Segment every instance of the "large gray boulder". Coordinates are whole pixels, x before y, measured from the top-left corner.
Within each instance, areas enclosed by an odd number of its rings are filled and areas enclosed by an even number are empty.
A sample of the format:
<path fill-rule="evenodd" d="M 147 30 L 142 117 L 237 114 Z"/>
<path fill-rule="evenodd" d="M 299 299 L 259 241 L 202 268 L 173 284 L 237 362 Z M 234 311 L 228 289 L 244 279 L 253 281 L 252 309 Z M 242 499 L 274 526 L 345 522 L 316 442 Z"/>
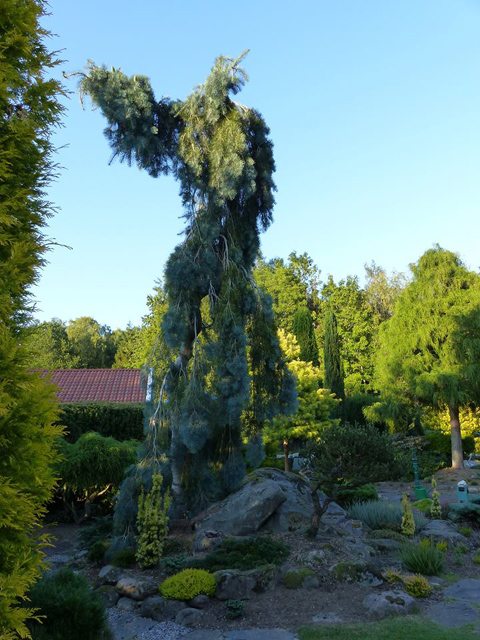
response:
<path fill-rule="evenodd" d="M 439 540 L 466 542 L 466 538 L 456 530 L 455 526 L 443 520 L 431 520 L 422 530 L 422 536 L 433 538 Z"/>
<path fill-rule="evenodd" d="M 214 504 L 195 519 L 195 525 L 197 529 L 220 532 L 228 535 L 239 536 L 244 536 L 256 533 L 281 504 L 285 502 L 287 498 L 279 483 L 270 479 L 260 478 L 256 481 L 248 481 L 238 490 L 223 500 Z"/>
<path fill-rule="evenodd" d="M 390 590 L 379 594 L 373 593 L 367 596 L 363 601 L 363 605 L 372 618 L 382 619 L 390 616 L 401 615 L 405 615 L 410 613 L 415 609 L 416 605 L 415 599 L 411 596 L 400 590 Z"/>
<path fill-rule="evenodd" d="M 266 468 L 257 470 L 252 474 L 253 478 L 273 480 L 281 488 L 285 496 L 285 500 L 281 503 L 267 520 L 263 523 L 262 530 L 269 531 L 276 533 L 286 533 L 310 526 L 309 525 L 313 514 L 313 506 L 310 487 L 306 480 L 295 474 L 284 472 L 276 469 Z"/>

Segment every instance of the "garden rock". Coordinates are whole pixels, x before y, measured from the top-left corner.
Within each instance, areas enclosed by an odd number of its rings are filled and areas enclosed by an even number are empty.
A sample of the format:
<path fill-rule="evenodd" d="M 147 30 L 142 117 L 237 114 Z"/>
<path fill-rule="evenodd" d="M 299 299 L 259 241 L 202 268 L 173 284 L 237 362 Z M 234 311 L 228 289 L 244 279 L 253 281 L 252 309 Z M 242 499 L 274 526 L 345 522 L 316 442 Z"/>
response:
<path fill-rule="evenodd" d="M 99 587 L 95 592 L 100 595 L 105 604 L 107 608 L 110 607 L 115 606 L 118 602 L 120 598 L 119 594 L 113 586 L 107 585 Z"/>
<path fill-rule="evenodd" d="M 386 553 L 395 552 L 399 550 L 402 546 L 400 542 L 396 540 L 390 539 L 369 539 L 369 544 L 373 549 L 379 553 Z"/>
<path fill-rule="evenodd" d="M 185 608 L 184 602 L 176 600 L 167 600 L 159 595 L 149 597 L 142 601 L 139 607 L 138 612 L 142 617 L 149 618 L 159 622 L 167 620 L 175 620 L 176 617 L 180 610 Z"/>
<path fill-rule="evenodd" d="M 117 602 L 117 607 L 119 610 L 126 611 L 133 611 L 137 606 L 137 602 L 127 597 L 121 597 Z"/>
<path fill-rule="evenodd" d="M 150 578 L 144 577 L 138 577 L 131 575 L 133 576 L 124 576 L 116 583 L 116 588 L 119 593 L 123 595 L 134 599 L 135 600 L 143 600 L 147 597 L 156 593 L 157 591 L 157 582 Z"/>
<path fill-rule="evenodd" d="M 119 568 L 115 567 L 111 565 L 107 565 L 99 571 L 96 582 L 96 586 L 110 585 L 114 586 L 121 579 L 125 572 L 125 571 Z"/>
<path fill-rule="evenodd" d="M 225 537 L 223 534 L 217 531 L 205 530 L 201 530 L 197 535 L 194 540 L 192 547 L 192 552 L 193 554 L 206 552 L 210 552 L 220 546 Z"/>
<path fill-rule="evenodd" d="M 302 583 L 302 588 L 308 589 L 312 589 L 319 588 L 320 584 L 320 583 L 319 579 L 315 576 L 306 576 Z"/>
<path fill-rule="evenodd" d="M 466 541 L 466 537 L 459 533 L 453 525 L 443 520 L 431 520 L 422 530 L 422 536 L 429 537 L 440 540 L 464 542 Z"/>
<path fill-rule="evenodd" d="M 242 572 L 234 570 L 219 571 L 214 574 L 217 584 L 215 597 L 220 600 L 242 600 L 249 599 L 256 585 L 256 580 L 254 576 L 250 575 L 250 572 Z"/>
<path fill-rule="evenodd" d="M 195 608 L 199 609 L 203 609 L 207 607 L 210 602 L 210 598 L 206 595 L 202 594 L 200 594 L 188 602 L 189 606 Z"/>
<path fill-rule="evenodd" d="M 371 565 L 364 562 L 339 562 L 331 567 L 330 571 L 331 571 L 334 578 L 340 582 L 351 583 L 356 583 L 361 585 L 374 587 L 383 584 L 383 580 L 380 576 L 380 573 Z"/>
<path fill-rule="evenodd" d="M 447 597 L 465 601 L 476 604 L 480 604 L 480 579 L 462 579 L 445 589 L 444 594 Z"/>
<path fill-rule="evenodd" d="M 132 638 L 138 638 L 144 633 L 157 626 L 155 621 L 144 618 L 139 618 L 130 612 L 120 611 L 116 608 L 111 608 L 108 613 L 108 621 L 113 634 L 114 640 L 132 640 Z M 164 635 L 160 635 L 157 637 L 165 637 Z"/>
<path fill-rule="evenodd" d="M 306 553 L 300 553 L 297 557 L 297 561 L 301 564 L 306 566 L 315 567 L 324 564 L 328 559 L 328 555 L 327 551 L 315 549 Z"/>
<path fill-rule="evenodd" d="M 344 622 L 337 614 L 333 613 L 320 613 L 312 617 L 312 622 L 319 624 L 338 624 Z"/>
<path fill-rule="evenodd" d="M 392 590 L 377 594 L 373 593 L 367 596 L 363 601 L 363 605 L 370 616 L 379 619 L 394 615 L 405 615 L 411 613 L 416 606 L 415 599 L 411 596 L 400 590 Z"/>
<path fill-rule="evenodd" d="M 440 625 L 446 627 L 454 628 L 479 621 L 479 611 L 470 604 L 465 602 L 448 602 L 443 601 L 432 605 L 426 612 L 430 619 Z"/>
<path fill-rule="evenodd" d="M 204 615 L 204 613 L 198 609 L 194 608 L 183 608 L 177 615 L 175 619 L 175 623 L 181 626 L 189 627 L 194 625 L 201 621 Z"/>
<path fill-rule="evenodd" d="M 215 504 L 195 518 L 195 526 L 203 531 L 216 531 L 230 535 L 244 536 L 256 533 L 277 508 L 286 500 L 286 496 L 281 487 L 277 482 L 267 479 L 261 479 L 256 482 L 248 481 L 240 489 L 223 500 Z"/>
<path fill-rule="evenodd" d="M 269 479 L 275 481 L 281 488 L 285 496 L 285 501 L 280 504 L 275 511 L 262 526 L 262 530 L 269 531 L 276 533 L 286 533 L 307 527 L 309 526 L 313 512 L 313 506 L 310 487 L 307 481 L 295 474 L 267 468 L 257 470 L 252 474 L 251 478 Z M 324 499 L 324 495 L 320 493 L 322 501 Z"/>

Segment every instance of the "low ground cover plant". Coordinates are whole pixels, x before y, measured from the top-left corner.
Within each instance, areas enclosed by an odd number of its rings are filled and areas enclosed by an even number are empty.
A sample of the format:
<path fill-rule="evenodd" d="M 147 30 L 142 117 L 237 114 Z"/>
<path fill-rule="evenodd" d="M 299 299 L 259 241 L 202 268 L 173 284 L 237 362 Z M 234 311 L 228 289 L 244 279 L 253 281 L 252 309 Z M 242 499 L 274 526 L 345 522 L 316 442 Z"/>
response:
<path fill-rule="evenodd" d="M 111 640 L 113 636 L 108 628 L 104 604 L 101 598 L 92 590 L 84 577 L 68 569 L 64 569 L 45 576 L 30 590 L 28 607 L 38 608 L 38 614 L 44 616 L 41 622 L 31 622 L 30 627 L 33 640 L 89 640 Z"/>
<path fill-rule="evenodd" d="M 245 602 L 241 600 L 233 599 L 235 600 L 228 600 L 226 603 L 226 610 L 225 614 L 227 618 L 231 619 L 235 619 L 240 617 L 244 614 L 245 608 Z"/>
<path fill-rule="evenodd" d="M 213 572 L 224 569 L 231 569 L 248 570 L 269 564 L 280 565 L 285 561 L 289 554 L 289 550 L 287 546 L 281 542 L 273 540 L 271 538 L 256 536 L 258 537 L 244 539 L 240 540 L 236 539 L 230 539 L 224 540 L 220 546 L 205 557 L 189 563 L 192 566 L 209 570 Z"/>
<path fill-rule="evenodd" d="M 407 568 L 414 573 L 432 576 L 433 575 L 438 575 L 443 571 L 445 564 L 445 553 L 438 549 L 436 545 L 430 539 L 423 539 L 417 544 L 409 544 L 403 547 L 401 554 L 401 561 Z"/>
<path fill-rule="evenodd" d="M 198 595 L 203 594 L 211 597 L 215 594 L 216 586 L 216 582 L 214 576 L 209 572 L 202 569 L 193 569 L 186 569 L 177 574 L 167 578 L 162 582 L 159 588 L 160 594 L 167 599 L 183 600 L 187 601 L 192 599 Z"/>
<path fill-rule="evenodd" d="M 456 640 L 460 637 L 464 640 L 478 640 L 478 633 L 469 627 L 452 629 L 446 629 L 422 618 L 412 616 L 389 619 L 379 622 L 351 625 L 329 626 L 324 628 L 318 627 L 312 628 L 304 627 L 299 630 L 298 635 L 300 640 L 404 640 L 408 638 L 426 640 Z"/>
<path fill-rule="evenodd" d="M 355 519 L 360 520 L 366 524 L 371 530 L 391 529 L 400 532 L 402 524 L 402 508 L 398 505 L 393 505 L 382 500 L 355 503 L 348 507 L 349 514 Z M 415 530 L 419 531 L 427 524 L 427 520 L 421 513 L 414 513 Z"/>
<path fill-rule="evenodd" d="M 295 571 L 288 571 L 285 575 L 283 581 L 285 586 L 290 589 L 297 589 L 301 587 L 305 578 L 311 576 L 315 576 L 315 573 L 311 570 L 307 568 L 302 568 Z"/>

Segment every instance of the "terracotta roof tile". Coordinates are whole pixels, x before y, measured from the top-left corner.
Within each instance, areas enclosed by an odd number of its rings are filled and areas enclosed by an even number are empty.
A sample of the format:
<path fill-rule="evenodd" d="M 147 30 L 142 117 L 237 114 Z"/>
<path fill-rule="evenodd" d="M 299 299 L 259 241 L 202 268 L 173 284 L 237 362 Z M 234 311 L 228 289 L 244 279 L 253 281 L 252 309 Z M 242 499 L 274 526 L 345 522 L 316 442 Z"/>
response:
<path fill-rule="evenodd" d="M 41 375 L 50 375 L 50 380 L 59 387 L 58 397 L 61 403 L 98 402 L 116 402 L 121 403 L 145 401 L 146 392 L 142 383 L 140 369 L 58 369 L 50 371 L 42 370 Z"/>

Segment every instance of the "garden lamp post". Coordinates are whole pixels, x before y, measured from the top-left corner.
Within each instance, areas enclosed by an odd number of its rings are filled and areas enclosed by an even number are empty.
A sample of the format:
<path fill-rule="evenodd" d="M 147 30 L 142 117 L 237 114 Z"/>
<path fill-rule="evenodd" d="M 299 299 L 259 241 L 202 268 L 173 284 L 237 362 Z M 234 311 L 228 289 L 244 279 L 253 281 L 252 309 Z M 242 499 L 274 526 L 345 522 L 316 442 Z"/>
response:
<path fill-rule="evenodd" d="M 415 482 L 414 490 L 415 496 L 417 500 L 423 499 L 428 497 L 427 490 L 420 484 L 419 477 L 419 467 L 416 449 L 413 449 L 412 454 L 412 458 L 414 474 Z"/>

